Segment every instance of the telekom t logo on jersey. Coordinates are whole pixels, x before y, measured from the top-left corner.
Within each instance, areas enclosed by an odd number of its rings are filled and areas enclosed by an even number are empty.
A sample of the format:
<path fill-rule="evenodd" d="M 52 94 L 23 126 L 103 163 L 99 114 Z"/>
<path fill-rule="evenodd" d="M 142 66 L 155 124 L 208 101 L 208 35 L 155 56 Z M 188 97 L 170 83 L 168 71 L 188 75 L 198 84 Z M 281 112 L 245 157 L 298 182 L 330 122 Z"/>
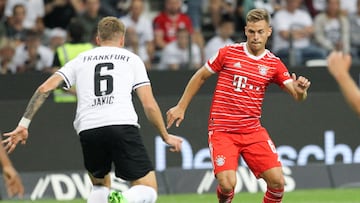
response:
<path fill-rule="evenodd" d="M 246 85 L 248 78 L 244 76 L 236 75 L 234 75 L 233 84 L 235 87 L 235 91 L 241 92 L 244 87 L 245 89 Z"/>
<path fill-rule="evenodd" d="M 234 90 L 238 92 L 243 92 L 241 91 L 245 88 L 248 88 L 252 90 L 255 89 L 256 91 L 260 90 L 260 87 L 259 86 L 255 87 L 253 85 L 247 84 L 248 79 L 249 78 L 244 76 L 238 75 L 234 75 L 233 82 L 234 88 L 235 86 Z"/>

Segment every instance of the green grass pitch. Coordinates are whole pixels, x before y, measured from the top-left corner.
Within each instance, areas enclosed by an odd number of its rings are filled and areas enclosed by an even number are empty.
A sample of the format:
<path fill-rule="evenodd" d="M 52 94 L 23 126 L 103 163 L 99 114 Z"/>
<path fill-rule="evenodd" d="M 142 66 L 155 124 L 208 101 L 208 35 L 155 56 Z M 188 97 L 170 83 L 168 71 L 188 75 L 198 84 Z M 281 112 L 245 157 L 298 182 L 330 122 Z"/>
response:
<path fill-rule="evenodd" d="M 285 203 L 360 203 L 360 188 L 353 188 L 351 189 L 327 189 L 305 190 L 299 190 L 292 192 L 286 192 L 283 201 Z M 216 197 L 215 193 L 213 194 L 209 194 L 201 195 L 193 194 L 171 195 L 160 195 L 157 203 L 216 203 Z M 262 199 L 263 194 L 261 193 L 252 194 L 248 193 L 237 193 L 232 203 L 260 203 Z M 1 201 L 1 203 L 53 203 L 57 202 L 64 203 L 86 203 L 85 200 L 80 199 L 78 200 L 67 201 L 45 200 L 38 201 L 18 200 L 13 200 Z"/>

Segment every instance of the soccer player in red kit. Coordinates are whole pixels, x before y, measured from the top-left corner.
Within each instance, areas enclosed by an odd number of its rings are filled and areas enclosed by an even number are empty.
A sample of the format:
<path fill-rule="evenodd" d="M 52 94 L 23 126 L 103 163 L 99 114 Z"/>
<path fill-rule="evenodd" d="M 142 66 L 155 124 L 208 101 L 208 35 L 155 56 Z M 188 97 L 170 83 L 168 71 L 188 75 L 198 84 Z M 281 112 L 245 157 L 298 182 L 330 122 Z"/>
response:
<path fill-rule="evenodd" d="M 219 184 L 217 188 L 217 195 L 220 203 L 230 203 L 234 196 L 234 190 L 236 183 L 236 172 L 240 155 L 245 160 L 248 166 L 257 178 L 263 178 L 267 184 L 267 190 L 263 199 L 263 203 L 281 203 L 284 190 L 284 179 L 280 162 L 274 145 L 265 128 L 262 127 L 260 121 L 262 105 L 266 88 L 271 83 L 275 83 L 287 92 L 297 101 L 302 101 L 306 99 L 310 82 L 307 78 L 293 74 L 291 76 L 282 61 L 265 48 L 268 37 L 271 35 L 270 18 L 266 10 L 254 9 L 247 14 L 245 32 L 247 38 L 246 42 L 226 46 L 220 49 L 217 54 L 208 60 L 206 64 L 195 73 L 188 83 L 182 96 L 177 105 L 167 112 L 167 128 L 171 127 L 175 121 L 177 127 L 184 118 L 185 112 L 191 100 L 205 81 L 214 73 L 218 73 L 218 79 L 213 98 L 209 118 L 208 132 L 209 138 L 209 146 L 215 174 Z"/>

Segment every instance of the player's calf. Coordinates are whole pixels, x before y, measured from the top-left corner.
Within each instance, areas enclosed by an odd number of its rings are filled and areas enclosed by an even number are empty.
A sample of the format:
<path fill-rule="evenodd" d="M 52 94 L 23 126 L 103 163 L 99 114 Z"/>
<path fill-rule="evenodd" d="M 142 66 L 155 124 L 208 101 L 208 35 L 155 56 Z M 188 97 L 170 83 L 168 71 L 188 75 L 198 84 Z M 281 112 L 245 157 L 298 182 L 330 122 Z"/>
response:
<path fill-rule="evenodd" d="M 231 202 L 234 197 L 234 190 L 230 191 L 232 192 L 227 192 L 227 193 L 222 191 L 220 186 L 218 184 L 217 191 L 217 195 L 219 202 L 220 203 L 231 203 Z"/>
<path fill-rule="evenodd" d="M 124 191 L 121 195 L 121 198 L 117 198 L 118 195 L 113 196 L 116 197 L 113 199 L 120 199 L 119 201 L 113 200 L 115 201 L 110 201 L 110 203 L 155 203 L 157 199 L 157 193 L 155 189 L 151 187 L 143 185 L 134 185 L 136 186 L 132 186 L 129 190 Z M 111 197 L 112 196 L 108 197 L 111 198 Z"/>
<path fill-rule="evenodd" d="M 281 203 L 282 201 L 283 196 L 284 192 L 284 189 L 276 189 L 270 188 L 268 187 L 263 199 L 263 203 Z"/>

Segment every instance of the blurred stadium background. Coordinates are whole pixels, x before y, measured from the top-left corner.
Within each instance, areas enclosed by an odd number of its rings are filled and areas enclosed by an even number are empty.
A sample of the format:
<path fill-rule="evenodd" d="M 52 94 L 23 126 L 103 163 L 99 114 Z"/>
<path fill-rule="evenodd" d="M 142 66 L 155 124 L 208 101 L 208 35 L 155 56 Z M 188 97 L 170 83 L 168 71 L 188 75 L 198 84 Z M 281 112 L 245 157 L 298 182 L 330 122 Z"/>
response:
<path fill-rule="evenodd" d="M 309 78 L 312 82 L 307 102 L 297 103 L 275 86 L 270 86 L 264 102 L 262 122 L 274 140 L 283 165 L 286 178 L 286 188 L 287 192 L 283 202 L 296 203 L 360 203 L 360 130 L 359 119 L 346 104 L 335 83 L 326 70 L 322 63 L 315 63 L 311 67 L 299 66 L 289 66 L 289 71 Z M 84 202 L 91 186 L 83 167 L 79 141 L 72 125 L 76 103 L 56 100 L 52 94 L 31 124 L 29 142 L 24 146 L 20 146 L 10 156 L 24 183 L 26 192 L 24 200 L 12 200 L 7 197 L 4 186 L 0 180 L 0 192 L 3 202 L 45 202 L 50 203 L 59 201 L 75 203 Z M 216 183 L 212 173 L 207 144 L 207 118 L 216 76 L 213 76 L 202 88 L 191 104 L 185 119 L 179 128 L 173 128 L 169 131 L 184 138 L 183 152 L 179 154 L 169 153 L 154 129 L 146 120 L 138 101 L 134 98 L 141 126 L 141 130 L 146 146 L 157 171 L 160 197 L 159 203 L 169 202 L 174 203 L 186 202 L 207 203 L 216 201 L 215 191 Z M 10 131 L 20 118 L 29 99 L 36 87 L 49 76 L 49 71 L 26 71 L 19 73 L 16 68 L 0 72 L 0 132 Z M 175 104 L 194 70 L 185 68 L 177 71 L 156 71 L 160 56 L 155 54 L 155 59 L 151 62 L 155 70 L 148 70 L 155 95 L 163 112 Z M 260 202 L 264 184 L 253 177 L 244 164 L 240 161 L 235 202 Z M 210 0 L 204 0 L 202 6 L 201 33 L 206 41 L 216 33 L 212 23 L 212 16 L 208 9 Z M 152 20 L 163 7 L 163 0 L 147 0 L 145 5 L 146 17 Z M 113 190 L 126 190 L 128 184 L 113 177 Z M 360 66 L 356 62 L 351 70 L 352 77 L 360 84 Z M 15 51 L 14 44 L 1 39 L 0 48 Z M 236 40 L 243 39 L 243 31 L 237 28 L 235 36 Z M 11 34 L 7 37 L 21 44 L 23 39 Z M 1 29 L 8 17 L 3 13 L 0 29 L 0 37 L 3 37 Z M 129 4 L 129 0 L 119 0 L 119 9 Z M 45 7 L 51 5 L 54 0 L 44 0 Z M 189 2 L 196 2 L 187 0 L 182 8 L 185 12 Z M 49 36 L 58 36 L 60 32 L 48 32 Z M 7 0 L 12 3 L 22 0 Z M 226 4 L 234 1 L 223 0 Z M 2 62 L 5 55 L 1 52 Z M 80 10 L 85 8 L 80 6 Z"/>

